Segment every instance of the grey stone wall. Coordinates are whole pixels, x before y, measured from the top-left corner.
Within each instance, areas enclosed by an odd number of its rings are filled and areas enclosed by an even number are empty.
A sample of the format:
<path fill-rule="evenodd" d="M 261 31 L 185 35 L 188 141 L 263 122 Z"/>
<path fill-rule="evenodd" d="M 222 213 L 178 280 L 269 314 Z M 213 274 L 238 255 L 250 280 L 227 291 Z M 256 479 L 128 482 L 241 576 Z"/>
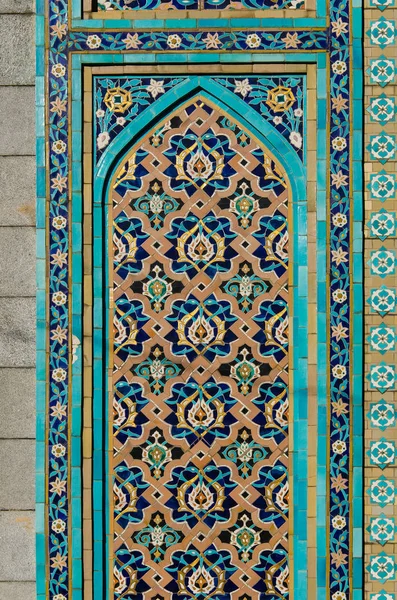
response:
<path fill-rule="evenodd" d="M 35 600 L 35 534 L 34 511 L 35 447 L 35 191 L 35 110 L 34 86 L 35 68 L 34 25 L 34 0 L 0 0 L 0 600 Z"/>

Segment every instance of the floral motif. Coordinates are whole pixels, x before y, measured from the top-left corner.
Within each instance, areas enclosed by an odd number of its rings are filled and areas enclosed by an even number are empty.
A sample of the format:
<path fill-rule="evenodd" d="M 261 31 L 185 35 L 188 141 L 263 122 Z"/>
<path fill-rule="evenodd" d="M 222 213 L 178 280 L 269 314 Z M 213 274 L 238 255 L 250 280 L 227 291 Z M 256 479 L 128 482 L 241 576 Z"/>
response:
<path fill-rule="evenodd" d="M 92 50 L 94 49 L 98 49 L 101 45 L 101 39 L 98 35 L 94 34 L 88 36 L 86 42 L 87 46 Z"/>
<path fill-rule="evenodd" d="M 150 219 L 151 225 L 155 230 L 159 230 L 162 226 L 167 215 L 179 209 L 180 207 L 180 202 L 165 192 L 164 191 L 161 181 L 156 179 L 151 182 L 150 189 L 145 195 L 137 199 L 133 203 L 133 207 L 134 209 L 147 215 Z"/>
<path fill-rule="evenodd" d="M 397 529 L 394 519 L 382 513 L 378 516 L 370 519 L 370 526 L 366 529 L 370 534 L 371 541 L 376 542 L 384 546 L 386 543 L 394 540 Z"/>
<path fill-rule="evenodd" d="M 131 289 L 140 293 L 149 298 L 151 305 L 155 312 L 159 312 L 161 311 L 168 296 L 169 296 L 182 286 L 171 280 L 170 280 L 164 272 L 160 264 L 156 263 L 150 267 L 151 269 L 147 278 L 140 282 L 135 282 L 131 285 Z"/>
<path fill-rule="evenodd" d="M 387 402 L 383 399 L 378 402 L 370 405 L 370 411 L 366 416 L 370 418 L 372 427 L 377 427 L 381 430 L 384 431 L 387 427 L 391 427 L 395 425 L 397 420 L 397 411 L 394 406 L 394 405 Z"/>
<path fill-rule="evenodd" d="M 131 383 L 123 376 L 116 384 L 114 389 L 113 408 L 113 422 L 114 440 L 115 448 L 117 442 L 117 453 L 122 449 L 127 441 L 131 438 L 139 438 L 142 434 L 144 424 L 148 422 L 148 418 L 143 413 L 144 407 L 148 404 L 148 400 L 143 394 L 143 389 L 140 383 Z"/>
<path fill-rule="evenodd" d="M 224 300 L 217 300 L 215 296 L 211 295 L 203 301 L 197 300 L 191 293 L 186 300 L 176 300 L 172 305 L 172 313 L 165 318 L 173 326 L 173 330 L 166 337 L 172 344 L 172 350 L 175 356 L 184 356 L 190 361 L 201 355 L 212 361 L 216 356 L 227 356 L 230 351 L 230 344 L 238 338 L 229 327 L 238 319 L 231 313 L 231 304 Z"/>
<path fill-rule="evenodd" d="M 370 104 L 366 109 L 371 117 L 371 121 L 378 122 L 382 124 L 395 120 L 395 116 L 397 111 L 397 107 L 395 103 L 393 98 L 385 96 L 387 94 L 381 94 L 378 96 L 370 99 Z"/>
<path fill-rule="evenodd" d="M 395 594 L 391 594 L 386 592 L 382 590 L 380 593 L 372 594 L 370 594 L 370 600 L 395 600 Z"/>
<path fill-rule="evenodd" d="M 260 592 L 263 598 L 269 597 L 278 598 L 283 598 L 288 592 L 289 568 L 287 552 L 280 544 L 274 552 L 267 552 L 265 551 L 260 554 L 260 563 L 254 567 L 254 571 L 258 573 L 268 572 L 268 578 L 260 577 L 259 581 L 253 588 Z M 247 597 L 243 596 L 243 600 Z"/>
<path fill-rule="evenodd" d="M 186 550 L 177 550 L 172 553 L 171 564 L 164 569 L 172 576 L 171 582 L 166 585 L 165 589 L 171 593 L 171 600 L 190 600 L 194 598 L 198 600 L 223 600 L 225 596 L 229 596 L 238 589 L 231 578 L 237 569 L 232 562 L 230 552 L 226 550 L 219 550 L 212 544 L 203 552 L 199 552 L 191 543 Z"/>
<path fill-rule="evenodd" d="M 136 376 L 145 379 L 149 384 L 151 392 L 157 395 L 161 394 L 167 381 L 176 377 L 180 374 L 181 368 L 166 358 L 164 354 L 163 348 L 159 346 L 155 346 L 146 360 L 133 367 L 133 371 Z"/>
<path fill-rule="evenodd" d="M 165 421 L 171 425 L 171 435 L 176 439 L 185 439 L 191 448 L 201 440 L 210 448 L 214 441 L 227 438 L 230 434 L 231 426 L 237 421 L 230 411 L 237 401 L 231 394 L 230 387 L 225 383 L 217 382 L 212 378 L 206 381 L 204 385 L 200 385 L 192 377 L 185 383 L 175 383 L 171 389 L 171 396 L 165 403 L 172 408 L 173 412 Z"/>
<path fill-rule="evenodd" d="M 120 277 L 127 277 L 133 273 L 139 273 L 143 267 L 143 261 L 149 256 L 148 252 L 144 249 L 144 243 L 150 236 L 143 232 L 143 222 L 139 219 L 130 219 L 123 210 L 113 222 L 113 235 L 112 240 L 114 249 L 113 256 L 114 268 Z"/>
<path fill-rule="evenodd" d="M 389 160 L 394 159 L 396 153 L 396 149 L 395 136 L 389 135 L 382 131 L 381 133 L 370 137 L 370 143 L 367 147 L 367 150 L 370 152 L 371 160 L 379 160 L 380 164 L 385 164 Z"/>
<path fill-rule="evenodd" d="M 232 491 L 237 487 L 237 483 L 232 480 L 232 473 L 229 467 L 218 465 L 213 460 L 202 469 L 191 463 L 185 466 L 176 466 L 171 473 L 171 479 L 164 485 L 172 494 L 172 498 L 165 504 L 171 511 L 173 520 L 177 523 L 185 523 L 191 530 L 197 523 L 201 523 L 211 528 L 217 523 L 224 523 L 229 521 L 232 510 L 237 504 L 232 495 Z"/>
<path fill-rule="evenodd" d="M 371 580 L 376 580 L 384 583 L 389 580 L 394 579 L 396 572 L 396 565 L 393 556 L 389 556 L 384 552 L 382 552 L 377 555 L 370 556 L 370 562 L 366 569 L 369 572 Z"/>
<path fill-rule="evenodd" d="M 144 328 L 144 324 L 150 319 L 143 313 L 143 305 L 141 301 L 137 300 L 129 300 L 126 294 L 117 299 L 115 314 L 113 320 L 115 353 L 121 361 L 125 361 L 129 355 L 140 355 L 143 349 L 143 344 L 149 337 Z"/>
<path fill-rule="evenodd" d="M 377 275 L 382 278 L 385 278 L 386 276 L 394 274 L 397 262 L 396 258 L 396 254 L 394 250 L 388 250 L 384 247 L 382 247 L 378 250 L 372 251 L 370 256 L 371 256 L 369 263 L 370 268 L 373 275 Z"/>
<path fill-rule="evenodd" d="M 253 270 L 251 265 L 247 263 L 243 263 L 240 267 L 239 271 L 235 276 L 231 278 L 221 286 L 223 291 L 237 299 L 240 309 L 245 313 L 250 311 L 254 302 L 257 297 L 271 290 L 271 283 L 257 276 Z"/>
<path fill-rule="evenodd" d="M 282 528 L 287 520 L 289 509 L 289 484 L 287 474 L 287 470 L 282 460 L 275 461 L 274 465 L 263 467 L 258 471 L 258 478 L 253 486 L 261 492 L 259 497 L 254 501 L 254 506 L 259 509 L 259 518 L 262 522 L 271 523 L 278 529 Z"/>
<path fill-rule="evenodd" d="M 259 444 L 254 442 L 252 435 L 248 433 L 247 429 L 241 429 L 235 442 L 224 448 L 222 452 L 222 456 L 231 461 L 236 465 L 242 478 L 248 478 L 252 473 L 254 465 L 268 457 L 268 450 Z"/>
<path fill-rule="evenodd" d="M 144 497 L 144 491 L 148 488 L 148 484 L 145 480 L 144 475 L 141 469 L 137 467 L 130 468 L 124 460 L 114 470 L 113 494 L 114 500 L 115 520 L 118 525 L 124 528 L 130 523 L 138 523 L 142 522 L 144 515 L 144 509 L 148 506 L 148 502 Z"/>
<path fill-rule="evenodd" d="M 261 303 L 259 307 L 259 313 L 253 317 L 254 322 L 260 326 L 260 331 L 252 337 L 259 345 L 259 351 L 262 356 L 271 356 L 278 364 L 282 363 L 288 352 L 288 343 L 289 339 L 288 334 L 289 323 L 287 302 L 280 296 L 278 296 L 273 300 L 266 300 Z"/>
<path fill-rule="evenodd" d="M 377 365 L 371 365 L 370 372 L 367 376 L 367 380 L 370 381 L 371 387 L 373 389 L 377 389 L 383 392 L 384 390 L 394 389 L 395 383 L 397 379 L 397 376 L 394 365 L 387 364 L 384 362 L 382 362 Z"/>
<path fill-rule="evenodd" d="M 148 588 L 144 582 L 142 582 L 142 578 L 149 568 L 143 564 L 143 554 L 139 551 L 134 550 L 129 551 L 125 544 L 122 544 L 115 552 L 115 562 L 113 570 L 114 584 L 114 590 L 116 595 L 121 598 L 127 594 L 133 596 L 137 594 L 143 594 Z"/>
<path fill-rule="evenodd" d="M 152 559 L 156 562 L 160 562 L 163 560 L 166 549 L 181 541 L 184 537 L 182 533 L 176 531 L 166 524 L 163 513 L 157 512 L 152 517 L 147 526 L 134 534 L 133 538 L 136 543 L 148 548 Z"/>
<path fill-rule="evenodd" d="M 382 11 L 395 5 L 395 0 L 370 0 L 370 6 L 376 8 L 377 8 Z"/>
<path fill-rule="evenodd" d="M 105 105 L 111 112 L 118 113 L 124 113 L 132 104 L 132 99 L 131 92 L 127 91 L 120 87 L 117 87 L 108 89 L 105 95 L 103 100 Z"/>
<path fill-rule="evenodd" d="M 262 270 L 266 272 L 273 271 L 279 278 L 285 273 L 288 267 L 288 232 L 286 216 L 280 211 L 276 210 L 273 215 L 264 217 L 259 221 L 259 228 L 254 234 L 255 239 L 261 242 L 260 246 L 254 251 L 253 255 L 260 259 L 260 266 Z M 263 244 L 266 237 L 267 243 Z"/>
<path fill-rule="evenodd" d="M 384 437 L 379 440 L 370 442 L 370 448 L 367 454 L 370 458 L 371 464 L 375 465 L 382 469 L 383 469 L 394 464 L 396 457 L 396 452 L 397 450 L 394 442 L 389 442 Z"/>
<path fill-rule="evenodd" d="M 155 79 L 151 78 L 149 84 L 146 89 L 151 95 L 154 99 L 161 94 L 165 93 L 164 84 L 164 80 Z"/>
<path fill-rule="evenodd" d="M 379 200 L 382 202 L 390 198 L 394 198 L 397 188 L 396 176 L 391 173 L 386 173 L 386 171 L 381 171 L 378 173 L 372 173 L 370 176 L 370 181 L 368 187 L 371 193 L 371 197 Z"/>
<path fill-rule="evenodd" d="M 382 87 L 384 87 L 393 81 L 397 73 L 396 64 L 394 59 L 385 57 L 386 56 L 381 56 L 378 58 L 370 60 L 370 65 L 366 72 L 370 76 L 371 82 L 379 85 Z"/>
<path fill-rule="evenodd" d="M 282 113 L 286 111 L 294 105 L 295 101 L 295 97 L 291 89 L 283 86 L 278 86 L 268 91 L 266 103 L 272 110 L 275 113 L 281 112 Z"/>
<path fill-rule="evenodd" d="M 377 504 L 383 507 L 389 504 L 393 504 L 396 496 L 396 492 L 395 485 L 393 480 L 388 479 L 382 475 L 377 480 L 372 480 L 368 492 L 370 496 L 371 503 Z"/>
<path fill-rule="evenodd" d="M 382 170 L 378 173 L 374 173 L 370 175 L 370 182 L 368 188 L 371 193 L 371 198 L 378 199 L 382 202 L 386 200 L 394 197 L 397 189 L 397 183 L 395 175 Z"/>
<path fill-rule="evenodd" d="M 378 288 L 371 290 L 370 298 L 367 299 L 367 303 L 371 306 L 371 311 L 379 313 L 382 317 L 391 312 L 395 312 L 396 308 L 397 302 L 396 290 L 387 287 L 383 285 Z"/>
<path fill-rule="evenodd" d="M 265 374 L 268 372 L 264 364 L 259 362 L 253 358 L 251 349 L 242 345 L 238 350 L 236 358 L 233 361 L 230 366 L 230 373 L 228 368 L 225 364 L 224 371 L 237 381 L 240 392 L 245 396 L 250 393 L 255 382 L 260 376 Z"/>
<path fill-rule="evenodd" d="M 181 448 L 173 446 L 166 440 L 160 428 L 155 428 L 147 433 L 144 443 L 140 442 L 138 446 L 134 446 L 131 452 L 133 458 L 140 460 L 147 464 L 154 479 L 158 480 L 163 477 L 165 468 L 171 461 L 180 459 L 183 453 Z"/>
<path fill-rule="evenodd" d="M 371 237 L 377 237 L 383 241 L 388 237 L 395 236 L 396 232 L 396 213 L 392 212 L 389 212 L 384 209 L 380 209 L 377 213 L 371 213 L 369 223 L 367 224 L 370 229 L 370 233 Z"/>
<path fill-rule="evenodd" d="M 382 17 L 375 22 L 371 22 L 370 27 L 366 34 L 370 37 L 371 44 L 376 45 L 383 49 L 387 46 L 393 44 L 395 40 L 397 32 L 394 21 L 390 21 Z"/>
<path fill-rule="evenodd" d="M 231 269 L 232 259 L 238 255 L 231 245 L 237 235 L 231 228 L 230 220 L 224 217 L 219 217 L 211 211 L 202 219 L 190 213 L 183 217 L 177 217 L 171 221 L 171 230 L 165 237 L 172 242 L 172 248 L 165 254 L 170 260 L 172 269 L 176 274 L 185 273 L 191 280 L 198 274 L 204 273 L 212 278 L 218 273 L 226 272 Z"/>
<path fill-rule="evenodd" d="M 379 351 L 382 355 L 389 351 L 394 351 L 396 344 L 396 337 L 395 328 L 387 326 L 383 324 L 381 326 L 370 328 L 370 335 L 367 339 L 370 344 L 372 350 Z"/>
<path fill-rule="evenodd" d="M 247 562 L 249 561 L 256 546 L 265 540 L 266 536 L 264 531 L 255 526 L 250 515 L 243 511 L 239 516 L 232 528 L 222 533 L 221 540 L 231 544 L 236 547 L 239 555 L 243 562 Z"/>

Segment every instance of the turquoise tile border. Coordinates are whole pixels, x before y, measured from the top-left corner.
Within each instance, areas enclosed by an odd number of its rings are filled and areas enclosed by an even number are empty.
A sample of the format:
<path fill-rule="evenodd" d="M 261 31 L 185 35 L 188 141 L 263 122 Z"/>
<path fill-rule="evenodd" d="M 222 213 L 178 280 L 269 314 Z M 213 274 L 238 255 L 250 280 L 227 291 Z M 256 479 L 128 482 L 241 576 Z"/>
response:
<path fill-rule="evenodd" d="M 363 589 L 363 571 L 364 563 L 363 548 L 364 526 L 364 512 L 363 508 L 364 484 L 363 455 L 364 451 L 363 378 L 363 314 L 363 295 L 364 291 L 363 270 L 363 225 L 364 221 L 363 170 L 363 133 L 364 113 L 363 95 L 364 81 L 362 46 L 363 31 L 362 24 L 362 0 L 352 0 L 351 17 L 352 39 L 352 101 L 352 174 L 352 223 L 350 244 L 352 255 L 352 326 L 352 396 L 351 441 L 353 445 L 351 474 L 352 504 L 352 523 L 351 527 L 352 547 L 352 600 L 362 599 Z"/>
<path fill-rule="evenodd" d="M 47 565 L 46 490 L 47 451 L 46 432 L 46 424 L 47 404 L 46 400 L 47 374 L 46 333 L 47 333 L 46 312 L 47 301 L 46 296 L 46 258 L 47 252 L 46 235 L 46 168 L 45 145 L 46 136 L 45 123 L 45 100 L 46 96 L 45 83 L 45 4 L 44 0 L 36 0 L 36 100 L 36 223 L 37 241 L 36 283 L 37 289 L 36 298 L 37 316 L 36 314 L 37 331 L 36 368 L 36 506 L 36 595 L 37 600 L 46 600 Z"/>
<path fill-rule="evenodd" d="M 188 19 L 184 18 L 176 19 L 117 19 L 113 20 L 109 19 L 79 19 L 77 18 L 73 20 L 73 31 L 92 30 L 96 31 L 100 29 L 104 31 L 110 30 L 115 31 L 140 30 L 165 30 L 170 29 L 181 31 L 192 29 L 231 29 L 235 28 L 248 29 L 265 29 L 272 30 L 303 28 L 301 29 L 324 28 L 327 26 L 326 18 L 322 16 L 314 18 L 266 18 L 254 19 L 256 18 L 244 19 L 235 18 L 225 19 Z M 223 22 L 222 26 L 219 21 Z"/>
<path fill-rule="evenodd" d="M 326 284 L 325 280 L 326 264 L 326 187 L 325 183 L 326 161 L 326 150 L 323 143 L 326 130 L 326 102 L 326 90 L 319 85 L 318 90 L 318 118 L 319 122 L 318 135 L 318 184 L 317 207 L 319 233 L 318 240 L 318 256 L 317 267 L 319 276 L 318 283 L 318 301 L 320 309 L 318 313 L 318 363 L 319 375 L 324 373 L 324 381 L 319 376 L 318 397 L 325 400 L 319 403 L 318 416 L 319 432 L 318 494 L 318 532 L 317 536 L 318 552 L 318 592 L 320 596 L 325 594 L 326 553 L 327 549 L 326 536 L 326 448 L 327 442 L 326 409 L 325 377 L 327 366 L 324 360 L 326 345 Z M 119 64 L 119 56 L 103 55 L 88 55 L 74 54 L 72 60 L 72 68 L 76 75 L 74 79 L 75 85 L 79 86 L 80 78 L 77 74 L 84 64 L 94 64 L 98 62 L 109 64 Z M 304 53 L 297 55 L 302 62 L 313 63 L 316 59 L 318 67 L 318 81 L 326 77 L 326 57 L 322 54 Z M 101 314 L 101 308 L 99 304 L 95 310 L 95 334 L 94 348 L 100 348 L 102 343 L 102 323 L 104 318 Z M 101 381 L 100 376 L 102 357 L 99 353 L 94 358 L 94 381 Z M 94 279 L 95 297 L 102 298 L 102 280 L 98 271 L 93 271 L 96 273 Z M 96 231 L 102 231 L 102 212 L 94 207 L 94 226 Z M 99 474 L 104 469 L 102 452 L 94 451 L 94 460 L 97 465 L 95 472 Z M 102 551 L 102 527 L 101 520 L 98 516 L 96 531 L 101 539 L 96 540 L 96 547 Z M 274 55 L 259 54 L 254 56 L 258 62 L 274 62 Z M 124 56 L 126 64 L 139 63 L 142 56 L 129 54 Z M 94 499 L 101 494 L 103 485 L 101 479 L 96 479 Z M 95 245 L 94 256 L 102 255 L 101 242 L 95 235 Z M 102 584 L 101 568 L 95 560 L 95 569 L 99 568 L 96 577 L 100 588 Z M 296 55 L 285 55 L 286 62 L 296 62 Z M 94 402 L 99 411 L 97 422 L 100 422 L 102 406 L 100 402 Z M 106 169 L 100 165 L 98 175 L 104 177 Z M 99 504 L 94 509 L 99 516 L 102 509 Z M 79 162 L 73 164 L 79 169 Z M 300 568 L 301 574 L 305 572 L 304 568 Z M 100 387 L 96 393 L 102 393 Z M 201 53 L 197 58 L 202 60 Z M 196 55 L 188 55 L 190 59 Z M 323 278 L 319 273 L 324 273 Z"/>
<path fill-rule="evenodd" d="M 294 373 L 294 412 L 296 419 L 294 427 L 294 437 L 296 445 L 292 453 L 294 469 L 293 473 L 296 504 L 294 511 L 294 523 L 306 523 L 307 499 L 307 367 L 308 348 L 306 343 L 294 349 Z M 103 255 L 99 248 L 104 243 L 101 239 L 102 232 L 103 208 L 101 204 L 107 180 L 111 178 L 109 174 L 110 165 L 114 163 L 116 155 L 124 150 L 128 141 L 133 137 L 137 125 L 134 121 L 109 147 L 100 162 L 95 178 L 94 197 L 96 201 L 94 223 L 94 235 L 98 243 L 98 251 L 94 251 L 94 258 Z M 269 134 L 263 142 L 285 166 L 285 157 L 288 157 L 287 164 L 295 165 L 296 169 L 288 172 L 293 175 L 292 184 L 295 189 L 292 195 L 301 199 L 294 203 L 294 222 L 298 224 L 298 228 L 305 233 L 306 223 L 306 193 L 304 172 L 296 179 L 296 174 L 300 164 L 291 148 L 272 127 L 268 125 Z M 294 306 L 302 306 L 302 298 L 306 299 L 294 322 L 296 334 L 301 339 L 307 340 L 307 255 L 303 254 L 303 264 L 294 265 L 294 280 L 298 282 L 294 295 Z M 304 600 L 307 580 L 307 557 L 306 553 L 307 539 L 306 528 L 298 528 L 293 536 L 295 578 L 299 578 L 301 592 L 296 595 L 296 600 Z M 181 84 L 163 96 L 164 100 L 151 109 L 147 109 L 143 114 L 163 112 L 168 101 L 166 96 L 180 97 L 182 88 Z M 106 283 L 100 284 L 98 294 L 94 294 L 94 304 L 95 314 L 101 313 L 101 319 L 108 327 L 107 316 L 102 314 L 103 288 Z M 253 110 L 245 126 L 249 129 L 256 125 L 258 131 L 263 131 L 264 121 Z M 218 88 L 215 93 L 217 98 L 230 96 L 230 103 L 241 104 L 247 114 L 247 105 L 223 88 Z M 97 574 L 97 584 L 94 588 L 95 599 L 102 600 L 102 582 L 100 568 Z M 103 390 L 98 389 L 96 398 L 94 390 L 94 407 L 102 407 Z M 294 252 L 298 256 L 298 246 L 306 234 L 294 236 Z M 102 347 L 102 329 L 98 327 L 95 347 Z M 183 89 L 194 86 L 194 80 L 199 78 L 192 75 L 189 82 L 183 84 Z M 275 142 L 285 147 L 285 154 L 281 157 L 279 149 L 275 150 Z M 102 520 L 93 529 L 103 536 L 101 529 Z M 103 452 L 98 464 L 98 470 L 102 470 Z M 94 263 L 94 270 L 101 270 L 101 263 Z M 244 124 L 244 119 L 236 113 L 235 118 Z M 102 555 L 102 538 L 97 542 Z M 105 282 L 108 282 L 107 263 L 105 269 Z M 106 357 L 102 356 L 98 358 L 100 365 Z M 102 481 L 98 481 L 98 485 L 102 491 Z M 99 516 L 101 508 L 98 504 L 97 510 Z M 134 63 L 134 57 L 129 56 L 131 62 Z M 94 559 L 95 565 L 99 567 L 99 563 Z M 268 57 L 263 55 L 264 63 Z M 269 144 L 272 137 L 274 142 Z M 228 112 L 233 114 L 229 107 Z M 100 422 L 99 415 L 96 421 Z"/>
<path fill-rule="evenodd" d="M 326 108 L 327 94 L 322 82 L 326 81 L 327 73 L 326 57 L 318 54 L 317 63 L 317 214 L 317 308 L 318 312 L 317 321 L 317 372 L 318 376 L 317 393 L 318 410 L 317 415 L 318 439 L 317 462 L 317 533 L 316 539 L 317 547 L 317 597 L 326 599 L 326 588 L 327 524 L 327 440 L 327 371 L 328 365 L 325 359 L 327 355 L 327 333 L 326 329 L 327 319 L 327 287 L 326 283 L 327 263 L 327 211 L 326 180 L 328 147 L 326 147 L 327 139 L 327 117 Z"/>

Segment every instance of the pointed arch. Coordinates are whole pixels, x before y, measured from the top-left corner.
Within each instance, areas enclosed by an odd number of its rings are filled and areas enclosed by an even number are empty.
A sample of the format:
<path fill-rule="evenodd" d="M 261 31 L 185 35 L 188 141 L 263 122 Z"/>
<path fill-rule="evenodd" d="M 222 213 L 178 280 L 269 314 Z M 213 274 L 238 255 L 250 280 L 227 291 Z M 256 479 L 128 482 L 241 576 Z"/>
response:
<path fill-rule="evenodd" d="M 131 123 L 126 128 L 109 146 L 99 162 L 94 195 L 96 205 L 107 205 L 112 179 L 131 153 L 155 126 L 199 96 L 218 108 L 233 121 L 239 124 L 253 136 L 264 150 L 279 164 L 288 179 L 291 196 L 289 200 L 292 206 L 291 219 L 297 226 L 293 240 L 293 255 L 298 256 L 298 239 L 302 240 L 306 235 L 304 214 L 306 210 L 305 169 L 295 152 L 282 136 L 239 98 L 229 91 L 202 77 L 197 77 L 182 84 L 163 96 L 154 106 L 143 113 Z M 299 274 L 298 265 L 302 269 L 302 265 L 295 262 L 293 266 L 292 289 L 294 304 L 298 305 L 302 290 L 305 285 L 305 277 Z M 293 391 L 301 407 L 306 400 L 305 395 L 306 382 L 303 374 Z M 306 321 L 305 308 L 294 316 L 293 323 L 294 335 L 298 335 L 300 324 Z M 301 435 L 300 429 L 303 425 L 301 420 L 294 428 L 294 437 Z M 298 540 L 298 535 L 290 535 L 295 546 Z M 108 365 L 107 349 L 102 357 Z M 102 222 L 100 222 L 101 231 L 96 231 L 98 239 L 102 233 Z M 294 461 L 299 461 L 299 450 L 294 456 Z M 299 357 L 301 367 L 306 358 Z M 104 272 L 106 281 L 108 279 L 105 266 Z M 298 207 L 302 218 L 298 220 Z M 281 570 L 284 559 L 280 557 Z M 305 541 L 301 539 L 300 548 Z M 104 315 L 107 319 L 107 308 Z M 102 254 L 105 258 L 106 251 Z"/>

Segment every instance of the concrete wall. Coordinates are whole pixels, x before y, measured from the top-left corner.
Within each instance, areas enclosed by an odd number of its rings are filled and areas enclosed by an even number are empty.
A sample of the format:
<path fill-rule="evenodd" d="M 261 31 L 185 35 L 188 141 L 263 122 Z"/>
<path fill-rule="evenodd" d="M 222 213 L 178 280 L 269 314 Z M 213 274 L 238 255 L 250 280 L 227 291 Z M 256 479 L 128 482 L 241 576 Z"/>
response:
<path fill-rule="evenodd" d="M 34 28 L 34 0 L 0 0 L 0 600 L 35 600 L 34 478 L 35 474 L 35 230 L 35 108 L 34 87 L 35 65 Z"/>

